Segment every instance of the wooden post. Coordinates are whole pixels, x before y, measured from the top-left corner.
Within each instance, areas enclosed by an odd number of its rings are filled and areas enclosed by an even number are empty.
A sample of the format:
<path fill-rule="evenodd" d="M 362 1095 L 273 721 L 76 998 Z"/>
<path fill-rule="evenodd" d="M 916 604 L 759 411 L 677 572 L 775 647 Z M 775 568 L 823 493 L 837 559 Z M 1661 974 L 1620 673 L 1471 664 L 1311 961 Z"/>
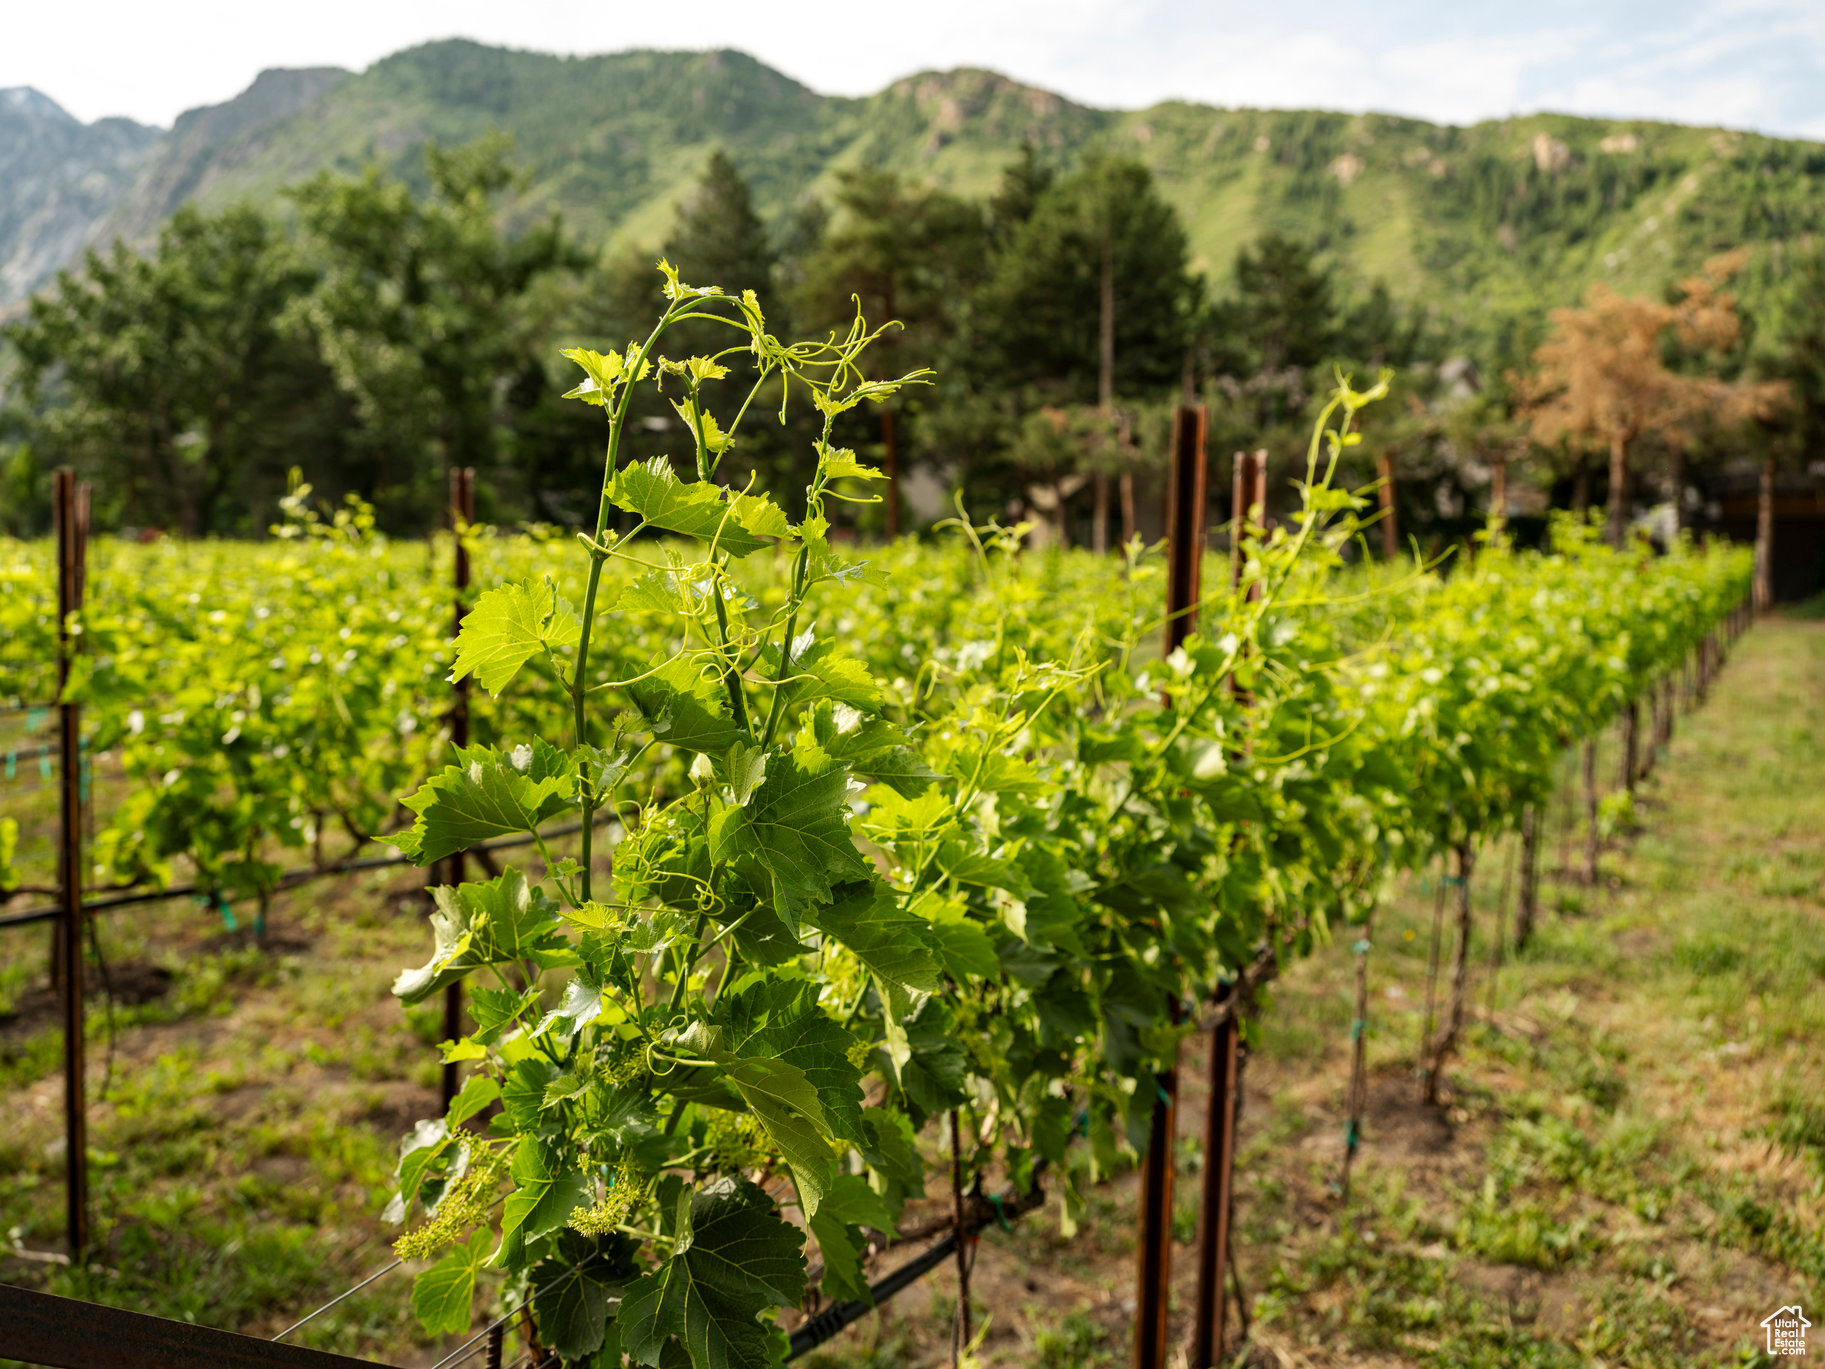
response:
<path fill-rule="evenodd" d="M 1621 720 L 1620 773 L 1619 777 L 1624 791 L 1632 795 L 1635 790 L 1639 765 L 1640 707 L 1638 698 L 1632 698 L 1624 706 Z"/>
<path fill-rule="evenodd" d="M 71 468 L 55 471 L 53 486 L 58 564 L 58 599 L 60 754 L 59 932 L 54 946 L 56 978 L 61 990 L 64 1042 L 64 1085 L 67 1247 L 71 1262 L 81 1262 L 88 1246 L 88 1182 L 86 1159 L 85 1042 L 80 774 L 80 706 L 62 698 L 70 680 L 74 648 L 69 619 L 82 608 L 89 504 L 89 487 L 77 483 Z"/>
<path fill-rule="evenodd" d="M 1176 1132 L 1177 1064 L 1154 1075 L 1156 1095 L 1141 1179 L 1140 1231 L 1137 1246 L 1137 1293 L 1134 1360 L 1136 1369 L 1165 1369 L 1169 1362 L 1168 1328 Z M 1192 633 L 1200 593 L 1207 496 L 1206 454 L 1207 412 L 1202 406 L 1176 408 L 1172 428 L 1166 524 L 1170 548 L 1163 648 L 1168 656 Z M 1168 1008 L 1176 1021 L 1179 1009 L 1176 999 Z"/>
<path fill-rule="evenodd" d="M 453 599 L 453 636 L 458 632 L 467 609 L 466 599 L 470 581 L 470 566 L 465 537 L 474 517 L 474 468 L 462 467 L 450 470 L 450 519 L 454 536 Z M 469 745 L 468 682 L 467 677 L 455 683 L 450 719 L 452 745 L 460 747 Z M 463 1036 L 463 999 L 460 981 L 445 987 L 443 1037 L 454 1042 Z M 446 1112 L 459 1089 L 458 1064 L 449 1061 L 442 1066 L 441 1097 Z M 453 886 L 462 884 L 465 873 L 465 855 L 460 850 L 446 858 L 446 882 Z"/>
<path fill-rule="evenodd" d="M 1381 516 L 1384 556 L 1390 562 L 1399 558 L 1400 544 L 1394 490 L 1394 474 L 1391 454 L 1385 451 L 1378 458 L 1379 485 L 1377 490 Z"/>
<path fill-rule="evenodd" d="M 1596 742 L 1594 737 L 1583 744 L 1583 784 L 1587 824 L 1584 879 L 1592 887 L 1596 886 L 1599 876 L 1599 853 L 1600 843 L 1598 819 L 1598 795 L 1596 775 Z"/>
<path fill-rule="evenodd" d="M 1756 533 L 1754 555 L 1753 607 L 1757 612 L 1766 611 L 1773 603 L 1772 565 L 1775 464 L 1773 457 L 1769 455 L 1762 463 L 1758 485 Z"/>
<path fill-rule="evenodd" d="M 1228 1264 L 1233 1210 L 1233 1186 L 1241 1065 L 1239 1008 L 1231 989 L 1231 1013 L 1213 1030 L 1210 1051 L 1195 1286 L 1195 1311 L 1190 1363 L 1193 1369 L 1207 1369 L 1221 1361 L 1225 1346 L 1227 1304 L 1223 1272 Z M 1232 496 L 1231 584 L 1240 585 L 1246 564 L 1250 528 L 1265 516 L 1265 451 L 1235 454 Z"/>
<path fill-rule="evenodd" d="M 1439 1089 L 1443 1071 L 1461 1031 L 1465 1008 L 1467 981 L 1469 941 L 1472 929 L 1471 881 L 1475 857 L 1474 847 L 1466 840 L 1457 844 L 1457 924 L 1451 976 L 1451 995 L 1444 1025 L 1431 1047 L 1426 1076 L 1425 1101 L 1435 1105 L 1440 1101 Z"/>
<path fill-rule="evenodd" d="M 1537 918 L 1538 902 L 1538 855 L 1541 842 L 1539 805 L 1528 804 L 1522 815 L 1519 895 L 1514 934 L 1516 953 L 1524 950 L 1530 938 Z"/>

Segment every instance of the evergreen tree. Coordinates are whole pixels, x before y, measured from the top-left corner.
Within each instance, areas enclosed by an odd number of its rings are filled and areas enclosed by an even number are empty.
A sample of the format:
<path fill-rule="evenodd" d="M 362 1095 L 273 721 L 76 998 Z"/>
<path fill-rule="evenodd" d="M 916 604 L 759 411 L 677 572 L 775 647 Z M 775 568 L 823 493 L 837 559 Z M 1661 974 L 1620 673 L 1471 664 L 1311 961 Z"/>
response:
<path fill-rule="evenodd" d="M 1039 193 L 1030 214 L 1009 239 L 975 310 L 985 363 L 1000 383 L 1029 386 L 1056 403 L 1106 403 L 1113 395 L 1138 396 L 1178 385 L 1201 284 L 1190 274 L 1187 237 L 1175 211 L 1161 198 L 1147 169 L 1134 162 L 1104 160 L 1051 182 Z"/>
<path fill-rule="evenodd" d="M 261 528 L 292 464 L 305 466 L 314 479 L 332 473 L 348 417 L 313 350 L 282 333 L 276 323 L 282 312 L 312 288 L 313 278 L 267 217 L 245 206 L 210 215 L 186 205 L 166 224 L 152 253 L 142 256 L 119 242 L 106 255 L 90 252 L 81 273 L 66 273 L 5 330 L 20 359 L 14 424 L 29 444 L 29 456 L 15 458 L 22 479 L 60 464 L 73 464 L 95 483 L 99 523 L 170 527 L 186 534 Z"/>

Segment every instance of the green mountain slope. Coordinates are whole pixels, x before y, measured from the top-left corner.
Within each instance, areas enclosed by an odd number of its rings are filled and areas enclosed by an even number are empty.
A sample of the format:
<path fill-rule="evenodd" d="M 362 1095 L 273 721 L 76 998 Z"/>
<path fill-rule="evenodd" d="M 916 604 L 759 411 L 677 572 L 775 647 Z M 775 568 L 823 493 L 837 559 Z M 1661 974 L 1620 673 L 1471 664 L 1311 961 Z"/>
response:
<path fill-rule="evenodd" d="M 354 172 L 370 162 L 422 183 L 424 141 L 462 142 L 498 129 L 512 136 L 528 177 L 510 212 L 523 221 L 557 212 L 590 240 L 656 246 L 676 204 L 713 148 L 723 146 L 752 180 L 761 209 L 777 221 L 848 166 L 879 163 L 969 194 L 986 193 L 1025 140 L 1063 163 L 1105 149 L 1145 161 L 1186 218 L 1198 264 L 1221 284 L 1236 249 L 1269 227 L 1316 239 L 1344 269 L 1436 306 L 1443 316 L 1489 338 L 1508 320 L 1574 299 L 1595 279 L 1629 290 L 1657 290 L 1713 253 L 1745 242 L 1760 247 L 1743 288 L 1753 304 L 1779 272 L 1784 249 L 1825 227 L 1825 145 L 1676 125 L 1539 115 L 1459 128 L 1392 116 L 1220 109 L 1174 102 L 1135 112 L 1097 111 L 991 73 L 968 70 L 912 76 L 867 99 L 825 98 L 742 53 L 630 53 L 575 59 L 448 41 L 403 51 L 356 75 L 293 72 L 297 113 L 260 119 L 209 145 L 172 136 L 160 157 L 184 156 L 181 174 L 156 166 L 108 222 L 139 236 L 174 206 L 173 185 L 202 202 L 273 201 L 279 188 L 324 168 Z"/>

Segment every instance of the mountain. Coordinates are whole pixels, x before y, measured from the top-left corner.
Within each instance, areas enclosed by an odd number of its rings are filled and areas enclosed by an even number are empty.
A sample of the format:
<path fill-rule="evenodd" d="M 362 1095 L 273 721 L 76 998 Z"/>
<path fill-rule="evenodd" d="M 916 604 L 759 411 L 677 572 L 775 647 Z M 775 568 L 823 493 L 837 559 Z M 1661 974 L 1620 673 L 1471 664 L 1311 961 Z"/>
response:
<path fill-rule="evenodd" d="M 1132 113 L 1093 109 L 985 70 L 915 74 L 866 99 L 825 97 L 740 52 L 638 52 L 567 58 L 451 40 L 402 51 L 353 76 L 332 70 L 267 72 L 234 102 L 184 115 L 167 135 L 115 120 L 83 127 L 33 91 L 0 110 L 0 173 L 9 155 L 30 161 L 35 177 L 0 210 L 0 305 L 38 285 L 84 241 L 144 240 L 179 202 L 276 201 L 279 188 L 324 169 L 353 172 L 371 163 L 423 185 L 422 144 L 465 141 L 498 129 L 510 134 L 527 177 L 508 213 L 522 223 L 556 212 L 590 240 L 655 247 L 710 150 L 721 145 L 752 180 L 761 210 L 780 222 L 805 195 L 827 190 L 843 167 L 880 163 L 968 194 L 986 194 L 1025 140 L 1062 164 L 1103 149 L 1145 161 L 1186 219 L 1198 265 L 1220 282 L 1237 248 L 1270 227 L 1314 239 L 1341 265 L 1488 337 L 1601 279 L 1627 290 L 1657 290 L 1713 253 L 1743 243 L 1763 245 L 1742 288 L 1752 300 L 1773 285 L 1786 247 L 1825 229 L 1825 145 L 1715 129 L 1542 114 L 1457 128 L 1380 114 L 1224 109 L 1172 101 Z"/>
<path fill-rule="evenodd" d="M 116 204 L 161 143 L 162 131 L 121 119 L 106 119 L 85 126 L 37 90 L 21 87 L 0 90 L 0 200 L 0 305 L 28 294 L 80 251 L 101 218 Z"/>

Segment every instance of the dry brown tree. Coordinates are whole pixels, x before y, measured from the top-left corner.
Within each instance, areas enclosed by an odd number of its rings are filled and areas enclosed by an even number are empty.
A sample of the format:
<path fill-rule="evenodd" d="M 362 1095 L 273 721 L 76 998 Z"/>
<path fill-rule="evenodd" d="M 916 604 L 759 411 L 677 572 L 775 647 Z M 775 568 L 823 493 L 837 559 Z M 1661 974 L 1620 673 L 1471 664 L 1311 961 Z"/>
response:
<path fill-rule="evenodd" d="M 1674 303 L 1622 295 L 1598 283 L 1589 288 L 1582 306 L 1552 311 L 1553 335 L 1533 353 L 1534 368 L 1524 391 L 1532 438 L 1549 445 L 1562 440 L 1607 445 L 1611 460 L 1606 533 L 1612 545 L 1621 547 L 1626 526 L 1630 453 L 1643 436 L 1656 435 L 1678 458 L 1704 427 L 1726 429 L 1773 415 L 1789 401 L 1785 382 L 1734 381 L 1673 370 L 1666 363 L 1663 346 L 1672 339 L 1688 354 L 1719 356 L 1734 347 L 1742 334 L 1735 299 L 1725 287 L 1746 258 L 1741 250 L 1710 259 L 1700 273 L 1681 282 Z"/>

